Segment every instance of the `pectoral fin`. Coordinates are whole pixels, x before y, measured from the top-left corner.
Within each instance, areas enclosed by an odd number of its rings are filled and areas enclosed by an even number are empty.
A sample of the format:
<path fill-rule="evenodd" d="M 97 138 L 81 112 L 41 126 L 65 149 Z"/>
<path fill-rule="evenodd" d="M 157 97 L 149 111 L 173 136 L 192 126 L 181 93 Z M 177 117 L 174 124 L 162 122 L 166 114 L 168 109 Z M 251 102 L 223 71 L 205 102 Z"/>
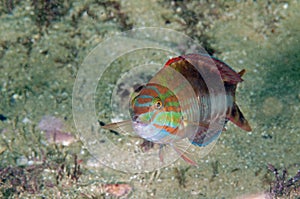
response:
<path fill-rule="evenodd" d="M 132 126 L 132 121 L 130 120 L 126 120 L 124 121 L 113 123 L 107 124 L 103 126 L 102 127 L 102 128 L 110 130 L 115 131 L 124 135 L 134 135 L 134 130 Z"/>

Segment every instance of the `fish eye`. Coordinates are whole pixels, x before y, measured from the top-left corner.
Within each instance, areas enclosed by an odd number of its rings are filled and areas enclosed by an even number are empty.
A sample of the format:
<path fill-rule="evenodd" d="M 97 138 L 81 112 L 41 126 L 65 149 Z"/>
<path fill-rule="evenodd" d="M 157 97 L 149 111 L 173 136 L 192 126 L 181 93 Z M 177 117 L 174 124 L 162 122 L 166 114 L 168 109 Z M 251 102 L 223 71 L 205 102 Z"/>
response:
<path fill-rule="evenodd" d="M 154 101 L 154 108 L 157 109 L 161 109 L 163 105 L 162 101 L 158 98 L 155 98 Z"/>

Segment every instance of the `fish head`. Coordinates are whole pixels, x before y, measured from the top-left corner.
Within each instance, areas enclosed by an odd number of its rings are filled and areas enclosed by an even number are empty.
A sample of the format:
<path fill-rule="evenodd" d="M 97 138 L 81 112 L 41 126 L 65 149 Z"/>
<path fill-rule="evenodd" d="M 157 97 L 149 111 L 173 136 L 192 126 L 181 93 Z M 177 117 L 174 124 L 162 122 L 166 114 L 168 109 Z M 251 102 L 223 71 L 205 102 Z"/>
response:
<path fill-rule="evenodd" d="M 150 83 L 143 87 L 140 91 L 131 101 L 130 108 L 132 109 L 130 110 L 133 127 L 136 133 L 140 136 L 149 141 L 157 143 L 169 143 L 171 140 L 179 138 L 177 134 L 179 128 L 182 122 L 182 114 L 180 106 L 178 99 L 174 93 L 168 88 L 158 84 Z"/>

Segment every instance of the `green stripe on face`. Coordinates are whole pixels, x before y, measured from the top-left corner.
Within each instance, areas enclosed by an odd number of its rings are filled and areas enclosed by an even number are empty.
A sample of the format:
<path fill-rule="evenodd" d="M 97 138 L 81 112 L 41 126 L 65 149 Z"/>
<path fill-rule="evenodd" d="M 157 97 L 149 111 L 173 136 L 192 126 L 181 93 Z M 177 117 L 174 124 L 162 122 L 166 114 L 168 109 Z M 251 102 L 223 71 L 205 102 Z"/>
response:
<path fill-rule="evenodd" d="M 154 113 L 155 112 L 146 112 L 148 113 L 141 114 L 139 117 L 140 121 L 143 122 L 147 123 L 150 122 L 152 117 L 153 117 Z"/>
<path fill-rule="evenodd" d="M 181 113 L 175 112 L 161 112 L 157 114 L 152 122 L 153 123 L 162 126 L 166 126 L 174 128 L 178 127 L 180 125 L 181 117 Z"/>
<path fill-rule="evenodd" d="M 179 107 L 180 105 L 178 101 L 172 101 L 165 104 L 166 108 L 168 106 Z"/>
<path fill-rule="evenodd" d="M 174 93 L 169 90 L 170 91 L 168 91 L 165 93 L 161 93 L 157 96 L 163 101 L 167 98 L 175 95 L 174 94 Z"/>

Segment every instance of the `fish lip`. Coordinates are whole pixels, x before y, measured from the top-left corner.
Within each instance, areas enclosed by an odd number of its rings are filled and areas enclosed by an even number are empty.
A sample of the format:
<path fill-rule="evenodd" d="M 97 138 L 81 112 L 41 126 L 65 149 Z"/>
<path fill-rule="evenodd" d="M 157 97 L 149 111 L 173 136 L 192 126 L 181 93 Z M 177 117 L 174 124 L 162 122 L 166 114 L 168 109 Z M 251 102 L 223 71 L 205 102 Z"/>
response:
<path fill-rule="evenodd" d="M 139 118 L 137 117 L 139 116 L 135 115 L 132 117 L 132 121 L 135 122 L 140 122 L 136 120 Z"/>
<path fill-rule="evenodd" d="M 132 121 L 134 125 L 135 124 L 140 126 L 144 126 L 144 127 L 150 124 L 146 123 L 145 123 L 138 120 L 134 121 Z"/>
<path fill-rule="evenodd" d="M 140 120 L 138 115 L 134 115 L 132 118 L 132 122 L 134 123 L 143 124 L 148 124 Z"/>
<path fill-rule="evenodd" d="M 132 118 L 132 122 L 133 124 L 141 127 L 145 127 L 151 123 L 146 123 L 140 120 L 138 115 L 134 115 Z"/>

